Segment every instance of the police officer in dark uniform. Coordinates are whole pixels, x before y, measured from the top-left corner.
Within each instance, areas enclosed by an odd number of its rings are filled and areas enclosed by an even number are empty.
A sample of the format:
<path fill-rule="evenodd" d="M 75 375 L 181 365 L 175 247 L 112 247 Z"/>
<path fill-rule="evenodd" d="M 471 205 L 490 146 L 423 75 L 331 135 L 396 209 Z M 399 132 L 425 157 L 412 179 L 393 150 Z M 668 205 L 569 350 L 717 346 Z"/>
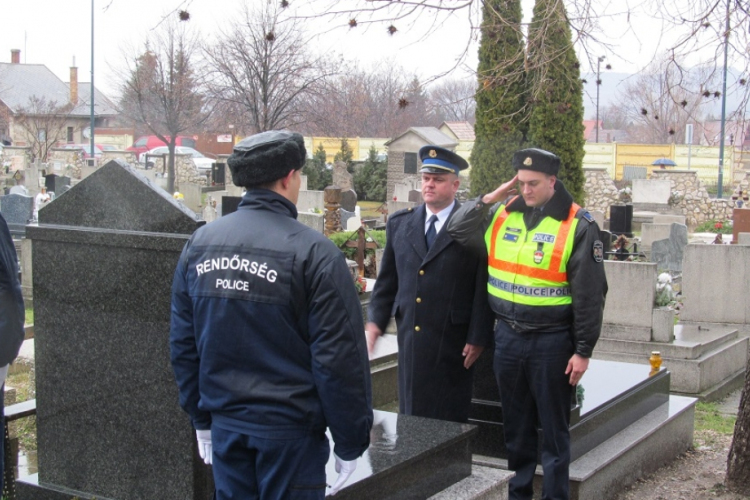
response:
<path fill-rule="evenodd" d="M 472 391 L 473 364 L 491 338 L 494 319 L 487 302 L 486 252 L 480 234 L 469 248 L 456 244 L 443 228 L 460 204 L 454 198 L 460 183 L 459 172 L 468 166 L 467 162 L 454 152 L 437 146 L 426 146 L 420 149 L 423 206 L 397 212 L 389 217 L 386 230 L 387 240 L 379 272 L 370 301 L 367 333 L 370 350 L 394 315 L 398 329 L 399 411 L 405 414 L 461 422 L 467 422 Z"/>
<path fill-rule="evenodd" d="M 326 237 L 298 222 L 296 206 L 306 152 L 302 135 L 285 131 L 268 131 L 238 142 L 228 160 L 234 183 L 247 189 L 237 211 L 197 230 L 185 246 L 174 275 L 170 340 L 172 362 L 179 388 L 180 402 L 196 429 L 201 457 L 213 466 L 217 499 L 323 499 L 326 493 L 325 466 L 330 452 L 325 430 L 330 428 L 339 478 L 328 493 L 336 493 L 354 469 L 357 459 L 368 447 L 372 418 L 370 377 L 360 301 L 342 252 Z"/>
<path fill-rule="evenodd" d="M 17 357 L 25 336 L 24 328 L 25 318 L 25 311 L 21 287 L 18 277 L 18 260 L 14 244 L 7 224 L 4 218 L 0 214 L 0 429 L 4 428 L 4 383 L 10 363 Z M 0 440 L 0 470 L 4 470 L 4 435 Z M 3 481 L 4 475 L 0 473 L 0 492 L 3 492 Z"/>
<path fill-rule="evenodd" d="M 488 251 L 488 298 L 497 318 L 494 367 L 500 392 L 509 468 L 516 473 L 509 483 L 509 499 L 532 499 L 538 447 L 537 428 L 542 428 L 543 499 L 565 500 L 569 498 L 570 439 L 569 432 L 571 401 L 577 384 L 585 371 L 600 333 L 607 286 L 603 262 L 603 245 L 599 238 L 599 228 L 590 214 L 574 203 L 572 197 L 557 178 L 560 162 L 558 156 L 546 151 L 534 148 L 517 151 L 512 158 L 517 175 L 494 191 L 464 205 L 449 222 L 448 232 L 456 241 L 467 243 L 478 233 L 484 235 Z M 522 195 L 505 201 L 517 180 Z"/>

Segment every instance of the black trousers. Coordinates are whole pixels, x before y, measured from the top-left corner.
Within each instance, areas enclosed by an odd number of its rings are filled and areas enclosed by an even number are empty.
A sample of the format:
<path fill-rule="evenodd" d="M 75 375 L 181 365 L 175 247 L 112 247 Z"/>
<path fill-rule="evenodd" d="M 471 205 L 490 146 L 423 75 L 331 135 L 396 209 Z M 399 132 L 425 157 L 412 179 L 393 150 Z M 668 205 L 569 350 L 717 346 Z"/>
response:
<path fill-rule="evenodd" d="M 569 428 L 572 392 L 575 388 L 569 384 L 569 376 L 565 374 L 566 367 L 574 352 L 573 344 L 567 331 L 543 333 L 518 333 L 503 321 L 498 321 L 495 333 L 495 344 L 494 368 L 499 388 L 503 413 L 504 434 L 507 448 L 509 469 L 516 473 L 509 483 L 509 499 L 514 500 L 531 500 L 533 493 L 533 483 L 539 445 L 538 426 L 542 429 L 543 442 L 541 452 L 541 459 L 543 470 L 543 500 L 567 500 L 569 496 L 570 437 Z"/>

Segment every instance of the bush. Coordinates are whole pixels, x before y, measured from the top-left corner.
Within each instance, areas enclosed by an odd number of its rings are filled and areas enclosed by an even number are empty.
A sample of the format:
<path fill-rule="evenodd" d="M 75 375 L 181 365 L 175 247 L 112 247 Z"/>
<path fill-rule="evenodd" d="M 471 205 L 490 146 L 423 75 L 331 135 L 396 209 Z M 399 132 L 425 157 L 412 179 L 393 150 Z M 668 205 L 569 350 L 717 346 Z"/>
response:
<path fill-rule="evenodd" d="M 355 261 L 356 257 L 357 248 L 345 246 L 346 242 L 351 240 L 356 242 L 357 238 L 357 231 L 345 231 L 330 235 L 329 238 L 344 254 L 347 259 Z M 376 273 L 375 268 L 375 249 L 365 248 L 365 277 L 374 278 Z M 376 241 L 379 249 L 385 247 L 386 237 L 384 230 L 372 230 L 367 232 L 367 241 Z"/>
<path fill-rule="evenodd" d="M 345 244 L 348 240 L 356 241 L 357 237 L 356 231 L 344 231 L 332 234 L 328 237 L 334 244 L 343 251 L 347 259 L 354 260 L 356 257 L 356 248 L 352 247 L 346 247 Z M 378 244 L 379 248 L 384 248 L 386 240 L 385 230 L 370 230 L 366 234 Z M 375 254 L 374 249 L 366 249 L 365 254 L 366 256 Z"/>
<path fill-rule="evenodd" d="M 731 220 L 724 221 L 710 220 L 701 224 L 696 227 L 694 232 L 701 233 L 733 234 L 733 226 Z"/>

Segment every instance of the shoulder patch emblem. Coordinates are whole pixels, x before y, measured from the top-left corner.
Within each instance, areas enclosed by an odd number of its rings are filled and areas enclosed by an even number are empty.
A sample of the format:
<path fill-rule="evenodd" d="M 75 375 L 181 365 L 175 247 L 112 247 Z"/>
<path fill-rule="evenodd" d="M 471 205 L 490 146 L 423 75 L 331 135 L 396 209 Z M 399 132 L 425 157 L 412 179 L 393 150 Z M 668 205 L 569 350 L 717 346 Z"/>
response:
<path fill-rule="evenodd" d="M 594 217 L 588 211 L 584 211 L 582 214 L 582 217 L 590 223 L 594 223 L 595 221 Z"/>
<path fill-rule="evenodd" d="M 595 262 L 600 263 L 604 260 L 604 255 L 603 244 L 601 240 L 596 240 L 593 244 L 593 252 L 592 254 Z"/>

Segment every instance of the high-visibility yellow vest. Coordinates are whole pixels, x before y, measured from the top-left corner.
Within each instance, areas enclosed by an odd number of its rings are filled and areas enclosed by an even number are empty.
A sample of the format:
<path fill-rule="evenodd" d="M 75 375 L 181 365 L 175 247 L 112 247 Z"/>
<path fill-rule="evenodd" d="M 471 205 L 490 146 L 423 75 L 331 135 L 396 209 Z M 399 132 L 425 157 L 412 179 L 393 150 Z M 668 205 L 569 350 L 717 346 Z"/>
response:
<path fill-rule="evenodd" d="M 498 209 L 491 224 L 485 234 L 485 241 L 488 249 L 489 265 L 488 291 L 492 296 L 515 303 L 536 306 L 554 306 L 571 304 L 572 300 L 567 274 L 567 263 L 571 254 L 578 220 L 575 216 L 580 207 L 573 202 L 566 220 L 558 221 L 551 217 L 544 217 L 538 226 L 531 231 L 527 231 L 523 218 L 523 212 L 507 212 L 504 205 Z"/>

